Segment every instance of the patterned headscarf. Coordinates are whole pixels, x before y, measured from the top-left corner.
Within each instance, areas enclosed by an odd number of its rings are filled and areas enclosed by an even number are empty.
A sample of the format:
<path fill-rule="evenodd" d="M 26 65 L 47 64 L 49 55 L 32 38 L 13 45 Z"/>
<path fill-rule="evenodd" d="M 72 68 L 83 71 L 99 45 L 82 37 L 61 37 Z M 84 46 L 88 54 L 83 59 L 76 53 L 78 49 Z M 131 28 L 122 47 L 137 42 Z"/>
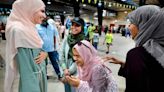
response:
<path fill-rule="evenodd" d="M 83 67 L 79 67 L 78 65 L 79 77 L 79 78 L 85 81 L 90 81 L 91 77 L 91 75 L 93 71 L 92 69 L 96 66 L 102 64 L 102 60 L 98 55 L 97 50 L 93 47 L 91 43 L 85 40 L 83 40 L 77 44 L 72 48 L 75 48 L 76 49 L 84 61 L 84 63 Z"/>
<path fill-rule="evenodd" d="M 134 39 L 136 43 L 136 46 L 142 46 L 158 61 L 164 68 L 164 20 L 164 10 L 157 6 L 153 5 L 146 5 L 138 8 L 129 14 L 127 17 L 130 21 L 131 23 L 136 25 L 137 26 L 139 30 L 137 35 Z"/>

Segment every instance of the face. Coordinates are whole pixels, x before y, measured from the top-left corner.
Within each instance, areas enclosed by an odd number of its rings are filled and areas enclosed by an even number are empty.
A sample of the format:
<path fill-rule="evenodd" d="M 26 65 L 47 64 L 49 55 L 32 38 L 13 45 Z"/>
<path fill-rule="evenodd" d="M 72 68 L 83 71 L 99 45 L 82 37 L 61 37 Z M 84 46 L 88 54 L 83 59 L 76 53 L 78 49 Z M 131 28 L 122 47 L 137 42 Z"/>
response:
<path fill-rule="evenodd" d="M 132 24 L 130 24 L 129 27 L 128 27 L 131 33 L 132 37 L 132 39 L 134 39 L 138 33 L 138 29 L 136 25 Z"/>
<path fill-rule="evenodd" d="M 78 66 L 82 67 L 84 65 L 84 61 L 79 54 L 75 48 L 73 48 L 73 58 Z"/>
<path fill-rule="evenodd" d="M 34 14 L 33 19 L 33 23 L 36 24 L 41 24 L 42 22 L 46 17 L 45 12 L 45 8 L 43 8 L 41 9 Z"/>
<path fill-rule="evenodd" d="M 81 26 L 75 23 L 72 23 L 71 30 L 72 30 L 72 34 L 75 35 L 80 33 L 82 28 Z"/>

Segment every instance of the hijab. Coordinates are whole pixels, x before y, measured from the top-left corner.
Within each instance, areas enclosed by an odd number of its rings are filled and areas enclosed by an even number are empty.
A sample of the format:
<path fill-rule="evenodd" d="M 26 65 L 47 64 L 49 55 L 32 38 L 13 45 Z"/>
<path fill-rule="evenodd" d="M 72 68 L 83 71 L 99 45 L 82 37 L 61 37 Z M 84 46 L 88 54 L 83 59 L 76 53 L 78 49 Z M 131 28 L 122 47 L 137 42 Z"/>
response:
<path fill-rule="evenodd" d="M 5 84 L 4 88 L 5 92 L 12 92 L 12 86 L 14 79 L 15 74 L 16 76 L 16 68 L 14 58 L 17 53 L 17 48 L 21 47 L 30 48 L 41 48 L 43 43 L 36 30 L 35 25 L 32 21 L 34 20 L 34 14 L 40 9 L 45 7 L 44 3 L 40 0 L 17 0 L 13 3 L 12 8 L 12 10 L 7 21 L 6 30 L 6 36 L 7 40 L 6 45 L 6 69 Z"/>
<path fill-rule="evenodd" d="M 81 40 L 83 41 L 79 41 L 81 42 L 77 44 L 72 48 L 75 48 L 81 57 L 84 61 L 84 63 L 83 67 L 79 67 L 78 65 L 78 69 L 79 77 L 80 79 L 85 81 L 89 81 L 91 80 L 91 76 L 93 72 L 93 69 L 94 67 L 102 64 L 102 60 L 98 55 L 97 50 L 93 47 L 91 43 L 85 40 Z"/>
<path fill-rule="evenodd" d="M 69 53 L 68 53 L 71 58 L 72 58 L 73 54 L 72 56 L 72 49 L 74 45 L 80 41 L 85 39 L 84 30 L 83 29 L 83 25 L 82 28 L 81 32 L 75 35 L 74 35 L 70 33 L 68 36 L 67 41 L 70 48 L 69 51 Z"/>
<path fill-rule="evenodd" d="M 138 32 L 137 36 L 134 39 L 136 43 L 136 46 L 143 46 L 147 51 L 148 52 L 162 65 L 163 68 L 164 66 L 164 20 L 164 9 L 160 9 L 160 7 L 153 5 L 146 5 L 138 8 L 129 14 L 127 17 L 130 21 L 131 23 L 136 25 L 137 26 L 139 31 Z"/>

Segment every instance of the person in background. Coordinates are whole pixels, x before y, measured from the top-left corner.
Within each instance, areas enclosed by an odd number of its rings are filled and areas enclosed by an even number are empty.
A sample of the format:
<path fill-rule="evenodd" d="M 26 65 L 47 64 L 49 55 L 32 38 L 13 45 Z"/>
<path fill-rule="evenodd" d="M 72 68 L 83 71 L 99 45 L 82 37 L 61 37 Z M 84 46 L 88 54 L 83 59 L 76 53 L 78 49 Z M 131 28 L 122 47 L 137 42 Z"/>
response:
<path fill-rule="evenodd" d="M 69 15 L 66 19 L 65 23 L 66 29 L 70 30 L 72 23 Z"/>
<path fill-rule="evenodd" d="M 5 28 L 6 26 L 2 21 L 0 31 L 1 32 L 2 40 L 6 40 L 5 33 Z"/>
<path fill-rule="evenodd" d="M 108 31 L 109 30 L 108 25 L 105 25 L 104 32 L 106 35 Z"/>
<path fill-rule="evenodd" d="M 97 51 L 98 42 L 99 44 L 99 38 L 98 27 L 97 25 L 95 31 L 94 29 L 93 38 L 93 45 Z"/>
<path fill-rule="evenodd" d="M 93 42 L 93 35 L 95 28 L 94 24 L 91 23 L 89 27 L 88 28 L 89 40 L 92 44 Z"/>
<path fill-rule="evenodd" d="M 16 75 L 18 72 L 20 77 L 19 82 L 19 87 L 18 92 L 47 92 L 47 80 L 46 75 L 45 62 L 44 61 L 47 56 L 47 53 L 43 50 L 41 49 L 42 47 L 43 42 L 37 32 L 35 25 L 37 24 L 41 24 L 44 18 L 46 18 L 45 11 L 45 6 L 42 0 L 17 0 L 13 3 L 12 8 L 12 10 L 7 21 L 6 31 L 6 40 L 7 38 L 6 45 L 6 68 L 5 77 L 4 92 L 13 92 L 13 90 L 14 80 L 17 75 Z"/>
<path fill-rule="evenodd" d="M 65 21 L 65 25 L 64 23 L 66 29 L 65 30 L 65 36 L 63 37 L 67 37 L 69 35 L 71 26 L 72 24 L 70 17 L 71 16 L 68 16 Z"/>
<path fill-rule="evenodd" d="M 88 36 L 88 30 L 86 22 L 84 24 L 84 32 L 86 39 Z"/>
<path fill-rule="evenodd" d="M 65 79 L 65 76 L 69 75 L 69 76 L 78 74 L 77 73 L 77 67 L 73 59 L 73 56 L 72 49 L 75 44 L 84 39 L 85 39 L 84 30 L 84 21 L 83 19 L 79 17 L 75 17 L 72 21 L 72 25 L 70 31 L 71 33 L 66 37 L 65 38 L 63 41 L 61 50 L 59 54 L 60 58 L 59 57 L 61 67 L 63 71 L 63 80 L 65 88 L 65 92 L 75 92 L 75 90 L 73 86 L 72 88 Z"/>
<path fill-rule="evenodd" d="M 128 24 L 125 28 L 125 37 L 131 37 L 131 34 L 128 27 L 129 26 Z"/>
<path fill-rule="evenodd" d="M 105 37 L 103 44 L 106 43 L 107 49 L 106 55 L 107 54 L 109 53 L 110 46 L 112 45 L 113 39 L 113 35 L 110 29 L 106 34 Z"/>
<path fill-rule="evenodd" d="M 38 25 L 37 24 L 37 28 L 38 32 L 44 43 L 42 47 L 44 51 L 48 52 L 48 55 L 54 69 L 58 77 L 59 80 L 61 77 L 61 75 L 58 63 L 57 63 L 59 60 L 59 56 L 58 52 L 56 48 L 56 45 L 57 39 L 61 39 L 59 38 L 59 34 L 57 28 L 51 23 L 51 19 L 48 19 L 48 18 L 44 20 L 42 24 Z"/>
<path fill-rule="evenodd" d="M 82 40 L 74 46 L 72 50 L 73 50 L 73 58 L 75 61 L 78 67 L 78 75 L 77 79 L 75 76 L 66 76 L 67 81 L 73 86 L 76 87 L 76 91 L 79 92 L 118 92 L 118 87 L 116 82 L 113 77 L 112 72 L 108 67 L 103 64 L 103 60 L 98 56 L 97 50 L 93 47 L 91 43 L 85 40 Z"/>
<path fill-rule="evenodd" d="M 103 59 L 109 60 L 111 63 L 120 64 L 121 66 L 118 74 L 126 78 L 126 88 L 125 92 L 164 92 L 163 84 L 164 82 L 164 30 L 163 32 L 164 26 L 164 10 L 157 6 L 153 5 L 146 5 L 138 8 L 132 12 L 128 14 L 127 18 L 130 20 L 129 30 L 130 30 L 132 37 L 136 43 L 136 47 L 132 49 L 127 53 L 126 62 L 124 62 L 112 56 L 108 56 Z"/>
<path fill-rule="evenodd" d="M 58 53 L 59 52 L 60 46 L 62 41 L 60 39 L 59 30 L 58 32 L 57 30 L 56 35 L 54 38 L 55 49 Z M 47 24 L 51 24 L 56 30 L 57 28 L 55 22 L 52 18 L 48 18 L 47 22 L 49 23 Z"/>
<path fill-rule="evenodd" d="M 65 31 L 66 29 L 64 25 L 63 26 L 61 21 L 60 23 L 60 27 L 61 39 L 63 40 L 65 35 Z"/>

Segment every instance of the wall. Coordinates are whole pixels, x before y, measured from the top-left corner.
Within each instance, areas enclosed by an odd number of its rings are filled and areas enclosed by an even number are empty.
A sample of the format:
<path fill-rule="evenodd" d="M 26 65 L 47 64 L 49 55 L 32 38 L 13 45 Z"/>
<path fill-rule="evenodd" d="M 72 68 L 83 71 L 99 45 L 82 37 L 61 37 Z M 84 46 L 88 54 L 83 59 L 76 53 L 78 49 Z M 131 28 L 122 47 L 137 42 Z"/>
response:
<path fill-rule="evenodd" d="M 129 22 L 126 21 L 126 16 L 127 16 L 129 12 L 132 12 L 130 11 L 126 12 L 128 13 L 124 13 L 124 11 L 122 12 L 118 12 L 117 16 L 112 18 L 104 18 L 103 23 L 103 25 L 107 25 L 114 24 L 117 26 L 118 25 L 125 25 Z"/>

